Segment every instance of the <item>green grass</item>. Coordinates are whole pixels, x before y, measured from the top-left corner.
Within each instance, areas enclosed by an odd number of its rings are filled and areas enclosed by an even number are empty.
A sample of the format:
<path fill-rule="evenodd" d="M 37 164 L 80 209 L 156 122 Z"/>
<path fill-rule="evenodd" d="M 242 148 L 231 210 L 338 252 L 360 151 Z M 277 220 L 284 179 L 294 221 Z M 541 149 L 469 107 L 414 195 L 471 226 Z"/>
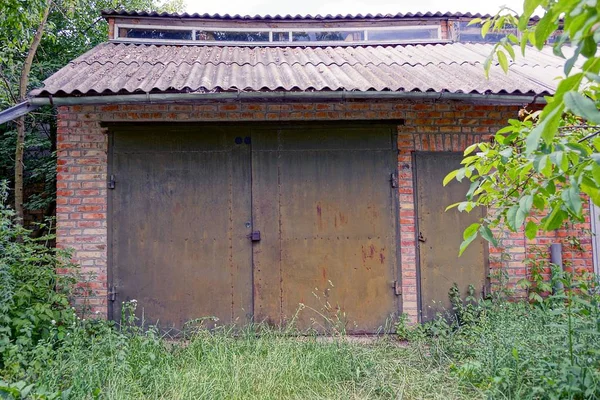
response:
<path fill-rule="evenodd" d="M 226 329 L 214 332 L 201 331 L 188 342 L 180 343 L 156 339 L 150 335 L 135 336 L 127 339 L 116 333 L 99 335 L 97 341 L 73 339 L 71 345 L 61 350 L 58 355 L 37 377 L 37 385 L 52 392 L 70 387 L 70 399 L 92 398 L 95 393 L 107 399 L 354 399 L 390 398 L 399 399 L 472 399 L 483 397 L 472 385 L 464 384 L 457 378 L 448 373 L 448 366 L 437 362 L 430 357 L 424 346 L 401 346 L 394 338 L 378 338 L 369 343 L 357 343 L 342 337 L 329 340 L 313 337 L 294 337 L 263 329 L 258 336 L 250 329 L 236 335 Z"/>

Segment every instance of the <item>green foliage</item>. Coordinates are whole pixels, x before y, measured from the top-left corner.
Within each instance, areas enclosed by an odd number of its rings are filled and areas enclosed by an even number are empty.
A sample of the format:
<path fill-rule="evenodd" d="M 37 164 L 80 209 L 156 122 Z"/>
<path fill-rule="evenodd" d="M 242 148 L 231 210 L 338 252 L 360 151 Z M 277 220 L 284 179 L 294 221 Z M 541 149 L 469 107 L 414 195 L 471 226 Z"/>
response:
<path fill-rule="evenodd" d="M 600 312 L 598 308 L 600 297 L 596 289 L 596 280 L 590 276 L 576 277 L 569 273 L 555 272 L 553 283 L 560 282 L 563 288 L 545 298 L 539 298 L 532 304 L 525 302 L 508 302 L 504 300 L 481 300 L 475 303 L 472 298 L 461 303 L 456 295 L 457 289 L 450 290 L 455 315 L 441 317 L 425 325 L 410 327 L 399 325 L 399 333 L 404 338 L 426 345 L 431 353 L 431 358 L 443 364 L 448 362 L 451 372 L 465 383 L 471 384 L 483 391 L 488 398 L 549 399 L 567 398 L 574 399 L 585 399 L 598 398 L 600 394 Z"/>
<path fill-rule="evenodd" d="M 525 150 L 526 142 L 535 125 L 532 119 L 533 113 L 523 121 L 509 120 L 510 125 L 498 131 L 492 143 L 478 143 L 465 150 L 462 168 L 448 176 L 447 180 L 464 176 L 472 182 L 466 201 L 451 205 L 447 208 L 457 207 L 461 211 L 468 211 L 480 205 L 492 211 L 479 222 L 465 229 L 465 238 L 461 251 L 479 234 L 493 244 L 497 244 L 489 228 L 504 225 L 514 232 L 524 228 L 528 239 L 535 238 L 539 230 L 551 230 L 559 228 L 567 221 L 584 221 L 581 193 L 587 194 L 594 202 L 600 202 L 600 165 L 596 160 L 600 147 L 600 137 L 588 137 L 594 130 L 579 120 L 572 117 L 563 119 L 559 132 L 550 143 L 543 143 L 529 155 Z"/>
<path fill-rule="evenodd" d="M 466 149 L 462 168 L 449 174 L 444 181 L 468 179 L 472 182 L 466 201 L 452 205 L 467 212 L 481 205 L 494 212 L 479 222 L 479 231 L 472 225 L 460 249 L 461 253 L 479 234 L 496 246 L 496 241 L 488 228 L 505 226 L 514 232 L 524 227 L 527 238 L 534 239 L 539 232 L 557 229 L 567 221 L 584 221 L 582 195 L 587 195 L 596 205 L 600 205 L 600 113 L 599 109 L 600 59 L 596 54 L 597 44 L 600 40 L 600 15 L 597 1 L 577 0 L 524 0 L 524 13 L 520 16 L 506 8 L 489 20 L 476 19 L 472 23 L 482 23 L 482 35 L 509 25 L 517 26 L 520 32 L 520 39 L 511 34 L 496 44 L 485 65 L 487 75 L 495 58 L 505 71 L 509 70 L 508 58 L 514 59 L 516 55 L 513 46 L 519 45 L 524 55 L 529 45 L 541 49 L 559 27 L 563 34 L 552 44 L 554 53 L 567 59 L 565 63 L 565 78 L 559 81 L 555 95 L 546 98 L 547 104 L 541 112 L 525 113 L 522 120 L 509 120 L 509 125 L 496 133 L 493 143 L 478 143 Z M 530 23 L 530 17 L 539 9 L 544 14 L 537 23 Z M 567 43 L 574 51 L 566 51 Z"/>
<path fill-rule="evenodd" d="M 40 86 L 42 81 L 72 60 L 108 38 L 108 25 L 100 15 L 102 9 L 117 9 L 176 12 L 184 10 L 183 0 L 54 0 L 43 37 L 32 66 L 29 82 L 29 89 Z M 0 110 L 7 108 L 18 102 L 19 82 L 22 67 L 28 49 L 42 16 L 42 12 L 48 0 L 3 0 L 0 16 Z M 52 215 L 52 206 L 55 196 L 55 150 L 56 134 L 55 111 L 50 107 L 45 107 L 26 116 L 25 173 L 25 188 L 35 188 L 36 195 L 29 198 L 24 208 L 31 210 L 45 209 L 48 215 Z M 0 180 L 12 181 L 14 177 L 14 159 L 16 139 L 16 128 L 11 122 L 0 127 Z"/>
<path fill-rule="evenodd" d="M 4 185 L 0 190 L 0 260 L 0 299 L 0 369 L 5 377 L 18 377 L 27 368 L 41 368 L 44 364 L 35 364 L 32 354 L 38 344 L 51 338 L 64 339 L 69 326 L 73 324 L 75 315 L 69 304 L 68 297 L 74 281 L 74 274 L 57 274 L 57 268 L 73 268 L 61 260 L 68 259 L 68 254 L 48 247 L 44 244 L 52 237 L 45 237 L 34 240 L 29 237 L 30 232 L 15 224 L 13 211 L 5 207 L 6 191 Z"/>

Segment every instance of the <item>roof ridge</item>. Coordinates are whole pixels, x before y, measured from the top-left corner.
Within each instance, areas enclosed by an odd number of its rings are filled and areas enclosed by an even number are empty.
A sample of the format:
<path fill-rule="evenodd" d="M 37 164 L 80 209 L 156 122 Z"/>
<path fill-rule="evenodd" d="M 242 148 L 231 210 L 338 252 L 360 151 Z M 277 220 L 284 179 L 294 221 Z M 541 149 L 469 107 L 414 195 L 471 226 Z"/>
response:
<path fill-rule="evenodd" d="M 174 13 L 151 11 L 134 11 L 107 9 L 101 12 L 103 17 L 115 16 L 128 17 L 160 17 L 183 18 L 210 19 L 233 20 L 333 20 L 378 19 L 428 18 L 441 18 L 454 17 L 458 18 L 462 17 L 471 18 L 488 18 L 493 16 L 487 13 L 428 11 L 424 12 L 392 13 L 360 14 L 324 14 L 326 15 L 317 14 L 313 15 L 309 14 L 293 14 L 258 15 L 222 14 L 216 13 L 212 14 L 206 13 Z"/>

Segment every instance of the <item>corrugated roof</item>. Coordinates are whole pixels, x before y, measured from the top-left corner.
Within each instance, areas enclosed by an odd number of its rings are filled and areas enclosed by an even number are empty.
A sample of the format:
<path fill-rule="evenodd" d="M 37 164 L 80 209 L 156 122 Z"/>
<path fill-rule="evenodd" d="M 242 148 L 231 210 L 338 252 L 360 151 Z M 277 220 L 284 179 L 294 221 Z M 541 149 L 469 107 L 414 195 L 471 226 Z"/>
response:
<path fill-rule="evenodd" d="M 344 15 L 340 14 L 333 15 L 329 14 L 325 15 L 299 15 L 267 15 L 239 15 L 221 14 L 177 13 L 137 11 L 113 10 L 104 10 L 101 16 L 108 17 L 116 16 L 127 17 L 163 17 L 193 19 L 239 20 L 273 21 L 276 20 L 304 20 L 308 21 L 313 20 L 351 20 L 374 19 L 401 19 L 424 18 L 488 18 L 492 16 L 488 14 L 451 12 L 427 12 L 387 14 L 348 14 Z"/>
<path fill-rule="evenodd" d="M 134 93 L 244 91 L 402 91 L 495 94 L 551 94 L 555 87 L 555 78 L 562 75 L 564 60 L 553 55 L 549 48 L 542 51 L 528 49 L 526 57 L 517 57 L 508 76 L 496 65 L 492 67 L 489 80 L 484 77 L 483 63 L 494 47 L 489 44 L 466 44 L 462 43 L 415 45 L 337 47 L 255 47 L 131 44 L 108 42 L 98 46 L 73 61 L 45 81 L 43 88 L 32 91 L 31 95 L 89 95 Z"/>

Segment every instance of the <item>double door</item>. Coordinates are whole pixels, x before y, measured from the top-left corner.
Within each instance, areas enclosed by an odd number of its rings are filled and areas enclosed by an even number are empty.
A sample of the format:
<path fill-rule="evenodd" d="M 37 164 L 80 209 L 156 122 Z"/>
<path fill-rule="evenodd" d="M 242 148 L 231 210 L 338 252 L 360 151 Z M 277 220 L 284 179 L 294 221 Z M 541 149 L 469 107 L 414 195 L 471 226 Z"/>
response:
<path fill-rule="evenodd" d="M 395 138 L 390 126 L 364 125 L 342 126 L 338 124 L 285 126 L 183 125 L 122 125 L 111 126 L 110 173 L 115 183 L 109 194 L 109 256 L 110 306 L 114 320 L 120 317 L 122 301 L 136 299 L 146 320 L 164 327 L 182 327 L 187 320 L 215 316 L 221 324 L 265 321 L 277 325 L 292 322 L 300 329 L 327 330 L 332 324 L 343 325 L 348 332 L 376 332 L 398 313 L 399 301 L 393 289 L 399 273 L 397 258 L 397 200 L 392 177 L 396 168 Z"/>

